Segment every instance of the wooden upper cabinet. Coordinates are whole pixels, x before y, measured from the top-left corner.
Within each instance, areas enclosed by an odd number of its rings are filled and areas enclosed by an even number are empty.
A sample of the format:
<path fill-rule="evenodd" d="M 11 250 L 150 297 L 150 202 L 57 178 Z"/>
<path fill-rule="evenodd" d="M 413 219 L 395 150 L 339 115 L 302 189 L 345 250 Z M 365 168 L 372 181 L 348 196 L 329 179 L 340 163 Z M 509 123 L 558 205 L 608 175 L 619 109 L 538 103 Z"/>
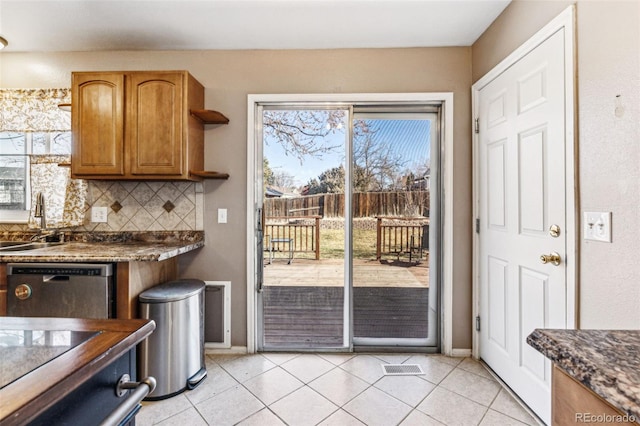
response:
<path fill-rule="evenodd" d="M 171 73 L 132 74 L 128 81 L 128 92 L 130 96 L 127 112 L 127 139 L 130 144 L 131 175 L 181 175 L 183 171 L 183 165 L 182 154 L 184 149 L 188 148 L 187 143 L 188 135 L 183 130 L 183 86 L 182 75 Z"/>
<path fill-rule="evenodd" d="M 124 75 L 116 73 L 81 73 L 72 75 L 72 106 L 72 132 L 74 141 L 72 151 L 72 175 L 104 175 L 118 177 L 124 176 Z"/>
<path fill-rule="evenodd" d="M 199 176 L 193 175 L 189 172 L 203 170 L 204 158 L 204 127 L 201 121 L 190 114 L 190 110 L 202 109 L 204 104 L 204 87 L 186 71 L 126 72 L 73 73 L 72 96 L 72 121 L 73 137 L 72 176 L 86 179 L 177 180 L 201 180 Z"/>

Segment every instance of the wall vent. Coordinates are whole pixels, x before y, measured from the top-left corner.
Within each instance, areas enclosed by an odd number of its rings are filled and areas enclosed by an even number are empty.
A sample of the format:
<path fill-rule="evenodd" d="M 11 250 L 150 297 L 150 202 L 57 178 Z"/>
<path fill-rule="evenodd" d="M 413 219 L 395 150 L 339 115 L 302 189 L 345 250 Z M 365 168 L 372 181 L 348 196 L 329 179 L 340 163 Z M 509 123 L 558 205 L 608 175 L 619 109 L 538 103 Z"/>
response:
<path fill-rule="evenodd" d="M 231 296 L 230 281 L 205 281 L 205 317 L 204 321 L 205 343 L 205 349 L 226 349 L 231 347 L 230 335 L 231 309 Z"/>

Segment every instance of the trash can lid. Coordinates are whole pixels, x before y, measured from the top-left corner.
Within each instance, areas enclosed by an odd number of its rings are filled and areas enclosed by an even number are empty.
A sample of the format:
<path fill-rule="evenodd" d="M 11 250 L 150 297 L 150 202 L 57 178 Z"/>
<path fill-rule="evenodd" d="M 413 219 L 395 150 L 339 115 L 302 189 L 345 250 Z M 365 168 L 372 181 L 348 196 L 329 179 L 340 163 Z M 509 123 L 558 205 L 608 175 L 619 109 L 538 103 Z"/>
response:
<path fill-rule="evenodd" d="M 182 279 L 178 280 L 166 282 L 153 287 L 145 291 L 139 295 L 139 302 L 144 303 L 160 303 L 178 301 L 195 295 L 204 290 L 205 284 L 203 281 L 195 279 Z"/>

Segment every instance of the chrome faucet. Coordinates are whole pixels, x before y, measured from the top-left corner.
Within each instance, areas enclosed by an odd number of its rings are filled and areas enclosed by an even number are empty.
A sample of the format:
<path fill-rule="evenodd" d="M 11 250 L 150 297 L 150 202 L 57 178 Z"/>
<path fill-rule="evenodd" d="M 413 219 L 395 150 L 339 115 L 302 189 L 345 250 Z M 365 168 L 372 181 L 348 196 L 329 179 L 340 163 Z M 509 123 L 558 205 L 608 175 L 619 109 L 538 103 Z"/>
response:
<path fill-rule="evenodd" d="M 40 218 L 40 227 L 39 232 L 35 235 L 31 237 L 31 241 L 53 241 L 64 242 L 65 235 L 56 229 L 51 230 L 47 230 L 46 215 L 45 200 L 43 194 L 39 192 L 36 197 L 35 207 L 34 212 L 34 217 Z"/>
<path fill-rule="evenodd" d="M 42 231 L 46 230 L 46 214 L 45 203 L 43 193 L 39 192 L 36 197 L 34 217 L 40 218 L 40 230 Z"/>

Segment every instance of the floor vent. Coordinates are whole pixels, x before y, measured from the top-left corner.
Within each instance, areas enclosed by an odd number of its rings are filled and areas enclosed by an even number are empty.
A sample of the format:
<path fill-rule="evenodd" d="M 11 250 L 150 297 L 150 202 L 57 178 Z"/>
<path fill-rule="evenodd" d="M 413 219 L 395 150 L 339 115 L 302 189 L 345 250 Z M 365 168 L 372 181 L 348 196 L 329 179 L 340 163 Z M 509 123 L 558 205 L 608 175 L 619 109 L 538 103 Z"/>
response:
<path fill-rule="evenodd" d="M 384 375 L 425 375 L 420 365 L 416 364 L 383 364 L 382 366 Z"/>

